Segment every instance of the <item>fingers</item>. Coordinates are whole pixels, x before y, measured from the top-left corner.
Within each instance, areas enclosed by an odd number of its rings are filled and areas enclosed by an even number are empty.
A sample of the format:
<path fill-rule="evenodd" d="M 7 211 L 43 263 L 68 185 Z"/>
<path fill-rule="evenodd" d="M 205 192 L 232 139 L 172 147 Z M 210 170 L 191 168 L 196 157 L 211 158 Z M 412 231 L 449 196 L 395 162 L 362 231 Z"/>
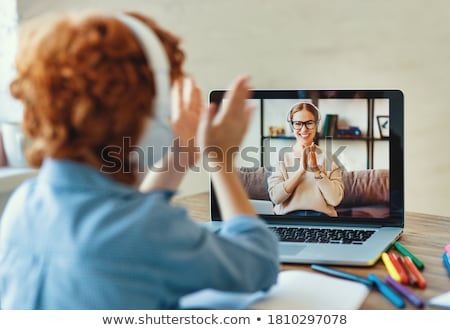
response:
<path fill-rule="evenodd" d="M 173 121 L 176 121 L 181 117 L 187 112 L 194 115 L 197 119 L 202 109 L 203 109 L 202 94 L 200 89 L 192 78 L 180 78 L 175 81 L 171 90 L 171 98 L 172 104 L 171 115 Z"/>
<path fill-rule="evenodd" d="M 307 171 L 311 171 L 316 172 L 319 168 L 317 162 L 317 156 L 315 151 L 316 147 L 313 143 L 310 147 L 308 147 L 304 148 L 303 153 L 303 168 Z"/>
<path fill-rule="evenodd" d="M 195 88 L 195 84 L 193 79 L 190 77 L 185 77 L 182 79 L 183 99 L 185 103 L 186 104 L 190 102 L 193 90 Z"/>
<path fill-rule="evenodd" d="M 200 123 L 198 134 L 200 145 L 204 147 L 212 145 L 220 147 L 224 150 L 228 150 L 239 146 L 245 134 L 250 122 L 255 107 L 246 105 L 249 95 L 248 76 L 238 77 L 224 97 L 226 100 L 220 105 L 212 104 L 201 114 Z M 234 132 L 231 136 L 229 132 Z"/>
<path fill-rule="evenodd" d="M 313 152 L 311 159 L 311 167 L 313 170 L 317 170 L 318 168 L 317 160 L 315 155 Z"/>
<path fill-rule="evenodd" d="M 203 108 L 202 95 L 200 88 L 196 85 L 193 79 L 189 79 L 190 90 L 190 94 L 188 99 L 189 103 L 188 107 L 189 111 L 196 113 L 194 114 L 198 114 L 200 113 L 202 108 Z"/>
<path fill-rule="evenodd" d="M 217 110 L 217 105 L 213 103 L 212 103 L 201 112 L 200 116 L 200 120 L 198 130 L 199 137 L 200 137 L 203 143 L 206 137 L 209 133 L 211 126 Z"/>
<path fill-rule="evenodd" d="M 171 91 L 171 115 L 172 121 L 177 121 L 179 118 L 181 114 L 179 113 L 182 111 L 183 105 L 183 85 L 181 79 L 178 79 L 174 81 Z"/>
<path fill-rule="evenodd" d="M 315 172 L 320 171 L 320 168 L 318 167 L 316 154 L 315 153 L 311 153 L 311 158 L 310 167 L 311 171 Z"/>
<path fill-rule="evenodd" d="M 244 75 L 237 77 L 230 85 L 228 94 L 230 94 L 227 96 L 231 98 L 234 92 L 242 89 L 247 90 L 249 89 L 249 87 L 248 83 L 250 79 L 250 76 L 248 75 Z"/>
<path fill-rule="evenodd" d="M 250 77 L 246 75 L 237 78 L 231 85 L 229 90 L 226 94 L 224 98 L 228 100 L 227 106 L 219 111 L 219 119 L 223 116 L 235 116 L 235 114 L 242 112 L 245 107 L 246 100 L 251 94 L 250 90 L 249 81 Z"/>
<path fill-rule="evenodd" d="M 249 82 L 250 78 L 249 76 L 242 76 L 237 79 L 234 84 L 234 88 L 231 90 L 234 91 L 230 97 L 232 103 L 234 101 L 243 103 L 249 97 L 251 93 L 250 90 L 250 86 Z"/>
<path fill-rule="evenodd" d="M 322 173 L 323 171 L 326 175 L 328 168 L 327 170 L 326 156 L 323 160 L 322 167 Z"/>
<path fill-rule="evenodd" d="M 308 168 L 309 158 L 309 154 L 307 154 L 307 151 L 305 147 L 303 150 L 302 160 L 303 158 L 303 168 L 306 172 Z"/>

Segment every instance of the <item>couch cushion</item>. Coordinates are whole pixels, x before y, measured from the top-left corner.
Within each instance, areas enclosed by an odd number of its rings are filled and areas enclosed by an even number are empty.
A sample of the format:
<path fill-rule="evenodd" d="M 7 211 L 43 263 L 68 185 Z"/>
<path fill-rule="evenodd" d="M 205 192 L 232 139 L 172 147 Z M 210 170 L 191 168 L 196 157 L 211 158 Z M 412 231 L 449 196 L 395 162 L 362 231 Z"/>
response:
<path fill-rule="evenodd" d="M 343 172 L 344 193 L 344 197 L 339 207 L 351 207 L 372 205 L 389 204 L 389 171 L 386 169 L 371 169 L 367 170 L 347 171 Z M 257 168 L 241 167 L 239 170 L 239 175 L 242 182 L 248 193 L 250 199 L 265 200 L 270 200 L 268 192 L 268 187 L 267 180 L 271 173 L 267 168 L 263 167 Z"/>
<path fill-rule="evenodd" d="M 362 170 L 343 172 L 344 192 L 344 197 L 342 203 L 338 206 L 354 206 L 380 204 L 389 204 L 389 171 L 386 169 L 372 169 L 368 170 Z"/>
<path fill-rule="evenodd" d="M 240 167 L 239 170 L 239 175 L 241 180 L 243 184 L 246 189 L 250 199 L 263 200 L 270 200 L 268 192 L 268 184 L 267 180 L 270 173 L 265 167 L 254 168 L 244 167 Z"/>

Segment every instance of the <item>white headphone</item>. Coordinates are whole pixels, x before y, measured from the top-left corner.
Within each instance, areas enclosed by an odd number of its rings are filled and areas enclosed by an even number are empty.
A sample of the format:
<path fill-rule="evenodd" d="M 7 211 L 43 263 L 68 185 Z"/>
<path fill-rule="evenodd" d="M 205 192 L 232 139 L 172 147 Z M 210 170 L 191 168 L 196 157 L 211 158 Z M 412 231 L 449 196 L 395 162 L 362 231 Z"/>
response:
<path fill-rule="evenodd" d="M 290 109 L 287 114 L 286 120 L 288 123 L 292 133 L 294 130 L 290 119 L 291 113 L 294 109 L 295 108 L 301 104 L 307 104 L 311 106 L 317 111 L 317 115 L 318 117 L 317 122 L 320 122 L 321 118 L 320 112 L 317 106 L 314 104 L 310 102 L 301 101 L 293 105 Z"/>
<path fill-rule="evenodd" d="M 151 167 L 163 157 L 163 152 L 168 150 L 172 142 L 173 134 L 169 121 L 171 108 L 170 99 L 171 92 L 170 87 L 170 68 L 167 54 L 161 42 L 153 30 L 138 19 L 124 14 L 122 14 L 116 17 L 121 22 L 127 26 L 133 33 L 138 41 L 154 74 L 153 76 L 156 87 L 156 95 L 154 98 L 154 112 L 153 117 L 149 118 L 146 128 L 139 142 L 137 147 L 143 150 L 144 157 L 138 157 L 139 167 L 139 176 L 141 179 L 146 169 Z M 139 151 L 136 155 L 142 155 Z"/>

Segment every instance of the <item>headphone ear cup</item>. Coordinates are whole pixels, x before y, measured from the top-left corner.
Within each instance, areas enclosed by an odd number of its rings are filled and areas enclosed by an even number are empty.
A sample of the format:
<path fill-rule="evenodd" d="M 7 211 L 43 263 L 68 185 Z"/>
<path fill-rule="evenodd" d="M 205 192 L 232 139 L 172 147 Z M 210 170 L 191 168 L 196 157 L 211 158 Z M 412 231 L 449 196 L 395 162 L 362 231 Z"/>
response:
<path fill-rule="evenodd" d="M 294 131 L 292 124 L 289 120 L 287 120 L 287 124 L 291 133 L 295 132 Z"/>
<path fill-rule="evenodd" d="M 287 121 L 288 126 L 291 133 L 295 132 L 294 131 L 294 130 L 290 121 Z"/>
<path fill-rule="evenodd" d="M 287 115 L 286 120 L 287 123 L 290 129 L 291 133 L 295 132 L 294 131 L 292 124 L 290 120 L 290 116 L 292 109 L 290 109 Z"/>

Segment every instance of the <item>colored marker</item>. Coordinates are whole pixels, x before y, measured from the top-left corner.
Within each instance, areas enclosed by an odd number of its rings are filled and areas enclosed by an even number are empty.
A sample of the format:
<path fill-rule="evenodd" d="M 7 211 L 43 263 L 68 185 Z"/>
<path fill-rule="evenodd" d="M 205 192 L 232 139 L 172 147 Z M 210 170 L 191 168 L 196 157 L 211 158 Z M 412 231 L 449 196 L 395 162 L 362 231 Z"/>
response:
<path fill-rule="evenodd" d="M 412 303 L 415 307 L 419 308 L 423 308 L 424 304 L 424 301 L 418 296 L 413 293 L 409 290 L 403 285 L 394 280 L 393 278 L 386 274 L 385 278 L 386 282 L 390 285 L 401 295 L 407 300 Z"/>
<path fill-rule="evenodd" d="M 399 256 L 398 259 L 398 261 L 402 266 L 407 274 L 408 278 L 408 281 L 409 285 L 413 286 L 418 287 L 418 283 L 416 277 L 406 265 L 403 256 Z"/>
<path fill-rule="evenodd" d="M 381 294 L 387 299 L 395 306 L 399 308 L 404 308 L 406 304 L 405 303 L 401 296 L 400 296 L 373 273 L 368 274 L 368 279 L 372 281 L 375 285 Z"/>
<path fill-rule="evenodd" d="M 392 263 L 396 269 L 400 277 L 400 282 L 404 284 L 407 284 L 409 281 L 408 275 L 400 263 L 398 258 L 393 252 L 389 252 L 388 255 Z"/>
<path fill-rule="evenodd" d="M 400 276 L 390 259 L 387 253 L 385 252 L 383 252 L 381 256 L 383 262 L 388 272 L 391 276 L 393 278 L 397 281 L 400 282 L 401 280 Z"/>
<path fill-rule="evenodd" d="M 416 277 L 418 285 L 418 287 L 423 289 L 426 288 L 427 284 L 424 278 L 413 262 L 411 258 L 407 256 L 405 256 L 404 259 L 406 265 L 414 275 Z"/>
<path fill-rule="evenodd" d="M 445 251 L 450 258 L 450 244 L 447 244 L 445 247 Z"/>
<path fill-rule="evenodd" d="M 449 276 L 450 276 L 450 258 L 448 254 L 447 253 L 443 253 L 443 261 L 446 268 Z"/>
<path fill-rule="evenodd" d="M 394 243 L 394 247 L 404 256 L 406 256 L 410 257 L 418 269 L 423 269 L 424 267 L 424 265 L 422 261 L 420 260 L 410 252 L 402 245 L 397 241 Z"/>
<path fill-rule="evenodd" d="M 368 279 L 364 277 L 353 274 L 347 272 L 341 271 L 331 268 L 319 265 L 314 264 L 310 267 L 314 270 L 334 276 L 341 278 L 350 280 L 358 282 L 366 285 L 370 287 L 374 286 L 373 285 L 373 282 Z"/>

